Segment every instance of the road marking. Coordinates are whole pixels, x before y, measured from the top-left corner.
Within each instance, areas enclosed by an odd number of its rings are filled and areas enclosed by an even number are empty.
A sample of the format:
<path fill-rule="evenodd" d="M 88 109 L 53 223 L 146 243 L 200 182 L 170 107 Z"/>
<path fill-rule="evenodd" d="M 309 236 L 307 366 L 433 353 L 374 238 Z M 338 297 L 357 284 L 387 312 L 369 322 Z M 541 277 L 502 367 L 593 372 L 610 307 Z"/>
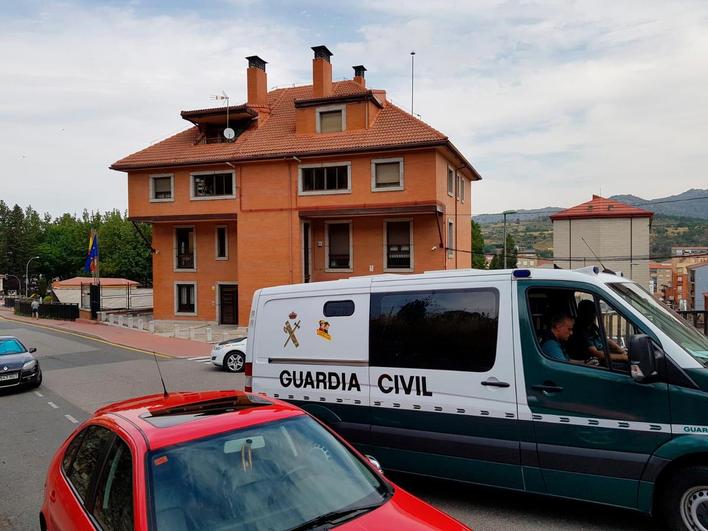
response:
<path fill-rule="evenodd" d="M 27 322 L 23 320 L 16 319 L 0 316 L 0 320 L 4 320 L 41 328 L 65 334 L 83 338 L 120 348 L 153 356 L 153 355 L 169 359 L 180 359 L 178 357 L 137 348 L 123 345 L 85 334 L 63 330 L 50 326 L 34 323 Z"/>
<path fill-rule="evenodd" d="M 48 401 L 48 406 L 49 404 L 52 408 L 57 409 L 59 408 L 59 406 L 55 404 L 56 403 L 50 401 L 49 403 Z"/>
<path fill-rule="evenodd" d="M 75 424 L 78 424 L 78 420 L 77 420 L 72 416 L 68 414 L 63 415 L 71 422 Z"/>
<path fill-rule="evenodd" d="M 37 391 L 35 391 L 33 392 L 37 395 L 36 396 L 40 397 L 44 397 L 45 396 L 41 393 Z"/>

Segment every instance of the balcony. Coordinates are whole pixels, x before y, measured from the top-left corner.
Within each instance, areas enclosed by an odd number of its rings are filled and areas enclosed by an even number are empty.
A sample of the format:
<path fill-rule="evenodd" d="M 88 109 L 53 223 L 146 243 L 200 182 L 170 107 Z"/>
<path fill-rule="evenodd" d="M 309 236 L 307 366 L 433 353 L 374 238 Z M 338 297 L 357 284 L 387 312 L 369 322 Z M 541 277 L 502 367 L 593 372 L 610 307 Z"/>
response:
<path fill-rule="evenodd" d="M 194 265 L 195 263 L 194 258 L 194 254 L 177 254 L 177 269 L 194 269 Z"/>

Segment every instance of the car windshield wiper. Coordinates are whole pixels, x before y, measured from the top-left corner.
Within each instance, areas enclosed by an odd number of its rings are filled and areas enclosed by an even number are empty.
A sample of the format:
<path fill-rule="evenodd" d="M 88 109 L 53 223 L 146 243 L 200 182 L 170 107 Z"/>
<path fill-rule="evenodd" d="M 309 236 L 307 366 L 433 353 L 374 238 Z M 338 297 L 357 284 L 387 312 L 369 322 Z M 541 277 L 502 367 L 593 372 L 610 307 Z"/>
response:
<path fill-rule="evenodd" d="M 317 528 L 326 524 L 330 524 L 341 523 L 342 520 L 351 518 L 360 513 L 368 512 L 381 506 L 386 501 L 384 500 L 379 503 L 343 509 L 324 514 L 289 530 L 290 531 L 303 531 Z"/>

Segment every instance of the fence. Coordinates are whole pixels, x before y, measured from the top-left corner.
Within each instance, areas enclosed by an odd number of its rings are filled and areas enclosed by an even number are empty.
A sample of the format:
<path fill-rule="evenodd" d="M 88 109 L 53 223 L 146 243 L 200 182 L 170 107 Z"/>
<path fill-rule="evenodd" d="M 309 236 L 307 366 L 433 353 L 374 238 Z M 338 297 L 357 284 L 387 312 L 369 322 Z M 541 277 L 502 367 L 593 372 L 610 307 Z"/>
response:
<path fill-rule="evenodd" d="M 108 286 L 100 285 L 100 311 L 125 310 L 133 310 L 148 311 L 152 309 L 153 301 L 153 290 L 150 288 L 140 288 L 132 286 Z M 54 289 L 54 293 L 61 302 L 68 303 L 76 303 L 83 309 L 90 310 L 90 284 L 81 284 L 80 289 L 74 288 L 64 288 Z"/>
<path fill-rule="evenodd" d="M 16 299 L 13 297 L 5 297 L 4 300 L 4 307 L 13 308 L 14 308 Z"/>
<path fill-rule="evenodd" d="M 79 308 L 77 304 L 48 303 L 48 304 L 43 303 L 39 305 L 39 318 L 66 320 L 74 320 L 79 318 Z M 16 315 L 32 316 L 31 304 L 31 300 L 19 300 L 15 300 L 14 309 Z"/>

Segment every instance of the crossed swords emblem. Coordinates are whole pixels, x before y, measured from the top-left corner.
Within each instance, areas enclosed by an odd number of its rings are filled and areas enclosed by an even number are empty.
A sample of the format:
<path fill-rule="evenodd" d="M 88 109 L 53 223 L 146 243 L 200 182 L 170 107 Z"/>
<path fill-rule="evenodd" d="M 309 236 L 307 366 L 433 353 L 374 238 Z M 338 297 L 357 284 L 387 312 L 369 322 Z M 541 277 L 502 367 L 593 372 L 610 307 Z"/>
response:
<path fill-rule="evenodd" d="M 295 334 L 295 332 L 300 326 L 301 321 L 299 320 L 291 325 L 290 321 L 286 321 L 283 330 L 288 336 L 284 344 L 284 349 L 291 340 L 296 348 L 299 347 L 299 343 Z"/>

